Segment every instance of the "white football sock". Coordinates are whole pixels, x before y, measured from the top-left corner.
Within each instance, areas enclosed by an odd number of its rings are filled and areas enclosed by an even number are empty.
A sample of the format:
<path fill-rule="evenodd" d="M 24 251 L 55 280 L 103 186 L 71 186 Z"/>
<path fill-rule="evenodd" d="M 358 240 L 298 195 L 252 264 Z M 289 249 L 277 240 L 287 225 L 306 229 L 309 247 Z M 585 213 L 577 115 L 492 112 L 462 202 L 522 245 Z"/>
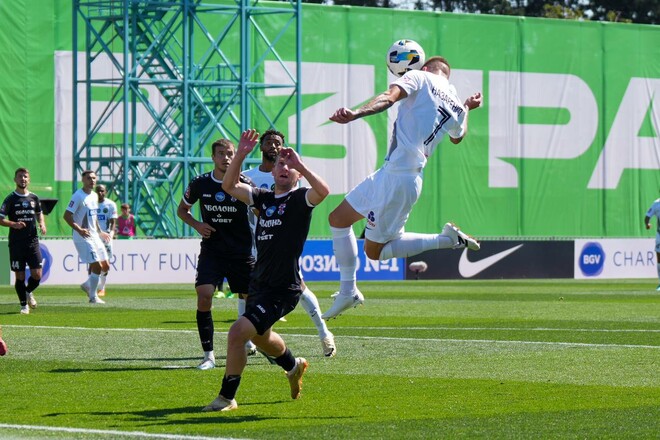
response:
<path fill-rule="evenodd" d="M 212 350 L 210 351 L 204 351 L 204 361 L 209 360 L 213 361 L 215 363 L 214 351 Z"/>
<path fill-rule="evenodd" d="M 239 319 L 245 312 L 246 308 L 246 300 L 239 297 L 237 303 L 238 315 Z"/>
<path fill-rule="evenodd" d="M 344 228 L 335 228 L 331 226 L 330 228 L 333 240 L 333 251 L 340 270 L 340 294 L 352 295 L 356 288 L 356 281 L 357 259 L 358 254 L 357 249 L 357 241 L 353 231 L 352 227 Z"/>
<path fill-rule="evenodd" d="M 443 235 L 437 234 L 404 233 L 401 237 L 387 243 L 382 250 L 380 256 L 380 260 L 387 260 L 393 258 L 401 258 L 413 256 L 429 250 L 447 248 L 453 247 L 453 243 L 451 239 Z"/>
<path fill-rule="evenodd" d="M 107 272 L 103 273 L 101 273 L 99 277 L 99 281 L 97 290 L 100 291 L 104 290 L 106 283 Z"/>
<path fill-rule="evenodd" d="M 86 283 L 89 285 L 89 298 L 92 299 L 96 297 L 97 297 L 97 289 L 99 282 L 100 275 L 92 272 L 90 274 Z"/>
<path fill-rule="evenodd" d="M 329 334 L 325 321 L 321 317 L 321 312 L 317 297 L 315 295 L 310 289 L 306 287 L 301 296 L 300 303 L 311 319 L 318 331 L 321 339 L 325 338 Z"/>

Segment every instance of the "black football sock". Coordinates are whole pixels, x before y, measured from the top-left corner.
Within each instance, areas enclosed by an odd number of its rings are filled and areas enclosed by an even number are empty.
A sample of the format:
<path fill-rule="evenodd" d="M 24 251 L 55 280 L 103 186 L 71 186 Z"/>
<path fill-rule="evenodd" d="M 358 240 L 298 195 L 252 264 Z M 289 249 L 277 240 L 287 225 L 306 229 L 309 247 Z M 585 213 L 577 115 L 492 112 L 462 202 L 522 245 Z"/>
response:
<path fill-rule="evenodd" d="M 26 289 L 25 280 L 16 280 L 15 283 L 15 289 L 17 293 L 20 303 L 21 306 L 26 306 L 27 304 L 27 296 Z"/>
<path fill-rule="evenodd" d="M 214 324 L 211 311 L 203 312 L 198 310 L 196 316 L 198 331 L 203 351 L 207 352 L 213 350 L 213 346 Z"/>
<path fill-rule="evenodd" d="M 229 376 L 224 376 L 222 382 L 220 393 L 221 396 L 229 400 L 234 399 L 241 380 L 241 375 L 231 375 Z"/>
<path fill-rule="evenodd" d="M 35 291 L 38 287 L 40 284 L 40 280 L 37 280 L 30 276 L 27 283 L 26 292 L 30 293 Z"/>
<path fill-rule="evenodd" d="M 292 370 L 296 365 L 296 360 L 287 346 L 285 353 L 279 357 L 275 358 L 275 362 L 280 366 L 287 372 Z"/>

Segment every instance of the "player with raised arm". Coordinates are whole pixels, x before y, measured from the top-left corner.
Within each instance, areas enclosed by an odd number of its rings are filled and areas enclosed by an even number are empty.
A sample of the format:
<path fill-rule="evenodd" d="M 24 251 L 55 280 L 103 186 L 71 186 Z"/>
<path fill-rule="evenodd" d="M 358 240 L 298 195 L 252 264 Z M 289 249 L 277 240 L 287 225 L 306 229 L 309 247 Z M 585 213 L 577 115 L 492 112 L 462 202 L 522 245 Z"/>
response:
<path fill-rule="evenodd" d="M 357 243 L 351 226 L 363 218 L 367 219 L 364 248 L 368 259 L 379 260 L 412 256 L 428 250 L 446 248 L 479 250 L 480 244 L 452 223 L 445 224 L 440 234 L 424 234 L 404 232 L 404 226 L 414 205 L 420 196 L 422 187 L 422 170 L 444 135 L 448 134 L 452 143 L 459 144 L 467 134 L 469 112 L 482 104 L 482 94 L 477 92 L 461 103 L 449 82 L 450 66 L 445 58 L 436 56 L 427 60 L 421 69 L 407 72 L 391 84 L 388 90 L 372 98 L 368 103 L 356 110 L 340 107 L 329 119 L 342 124 L 385 111 L 397 102 L 400 104 L 391 139 L 391 144 L 383 166 L 351 190 L 340 204 L 328 217 L 333 240 L 333 248 L 340 271 L 340 288 L 333 304 L 323 315 L 324 319 L 334 318 L 346 310 L 364 302 L 364 297 L 356 287 Z"/>
<path fill-rule="evenodd" d="M 299 398 L 302 385 L 302 378 L 309 363 L 303 358 L 294 356 L 280 335 L 271 328 L 279 319 L 294 310 L 302 292 L 299 261 L 309 230 L 313 208 L 322 202 L 329 193 L 329 187 L 321 178 L 307 167 L 293 149 L 283 148 L 280 152 L 273 171 L 275 182 L 274 191 L 252 187 L 239 181 L 241 164 L 254 148 L 259 136 L 255 130 L 248 130 L 242 133 L 236 157 L 228 169 L 223 184 L 223 189 L 241 201 L 258 209 L 259 214 L 256 232 L 257 260 L 251 278 L 245 314 L 236 321 L 229 329 L 226 368 L 219 395 L 202 411 L 226 411 L 238 408 L 235 398 L 247 360 L 243 347 L 246 340 L 251 340 L 286 372 L 293 400 Z M 301 177 L 305 178 L 312 188 L 298 187 L 298 182 Z"/>
<path fill-rule="evenodd" d="M 252 234 L 248 220 L 248 207 L 222 189 L 222 182 L 235 154 L 234 144 L 225 138 L 213 142 L 211 150 L 214 169 L 210 172 L 199 175 L 190 182 L 177 209 L 177 214 L 181 220 L 196 230 L 202 237 L 195 281 L 195 288 L 197 296 L 197 307 L 196 318 L 200 340 L 204 354 L 204 358 L 197 368 L 201 370 L 207 370 L 215 367 L 214 341 L 214 323 L 212 315 L 212 298 L 217 287 L 226 277 L 231 291 L 242 295 L 247 295 L 250 276 L 254 263 L 252 252 Z M 201 221 L 194 218 L 189 210 L 196 203 L 200 203 Z M 251 354 L 256 354 L 256 348 L 249 345 L 245 348 Z"/>
<path fill-rule="evenodd" d="M 278 155 L 284 144 L 285 135 L 278 131 L 271 129 L 263 133 L 260 138 L 259 144 L 262 155 L 262 160 L 261 164 L 251 169 L 244 171 L 243 174 L 248 177 L 257 188 L 274 189 L 274 177 L 272 171 L 275 166 Z M 321 317 L 322 314 L 318 300 L 316 296 L 303 281 L 303 291 L 300 299 L 300 303 L 310 318 L 317 329 L 324 356 L 329 357 L 335 356 L 336 352 L 336 347 L 334 336 L 329 330 L 326 323 Z M 251 212 L 250 219 L 252 225 L 253 231 L 256 230 L 256 218 L 255 214 Z"/>

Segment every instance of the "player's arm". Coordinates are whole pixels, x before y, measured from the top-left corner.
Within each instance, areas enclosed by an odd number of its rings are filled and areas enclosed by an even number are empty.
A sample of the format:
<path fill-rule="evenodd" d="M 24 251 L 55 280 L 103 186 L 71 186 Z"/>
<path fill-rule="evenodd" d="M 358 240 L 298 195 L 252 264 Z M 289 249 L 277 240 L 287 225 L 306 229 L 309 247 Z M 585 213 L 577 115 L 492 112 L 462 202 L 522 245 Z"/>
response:
<path fill-rule="evenodd" d="M 44 236 L 47 234 L 47 230 L 45 222 L 45 216 L 44 218 L 43 212 L 39 212 L 37 216 L 37 218 L 40 230 L 42 236 Z"/>
<path fill-rule="evenodd" d="M 65 212 L 63 216 L 63 218 L 68 225 L 75 231 L 79 233 L 82 237 L 86 238 L 90 236 L 90 232 L 86 229 L 81 227 L 73 221 L 73 212 L 69 211 L 70 210 L 65 210 Z"/>
<path fill-rule="evenodd" d="M 650 229 L 651 229 L 650 220 L 650 218 L 647 214 L 644 219 L 644 223 L 647 230 Z"/>
<path fill-rule="evenodd" d="M 465 100 L 464 105 L 466 110 L 462 126 L 463 126 L 463 135 L 458 138 L 454 138 L 450 136 L 450 141 L 455 144 L 459 144 L 464 138 L 467 134 L 468 130 L 468 120 L 469 112 L 475 109 L 480 107 L 482 105 L 483 97 L 481 93 L 477 92 Z"/>
<path fill-rule="evenodd" d="M 108 226 L 108 233 L 110 237 L 110 239 L 113 239 L 115 235 L 117 220 L 116 218 L 111 218 L 107 220 Z"/>
<path fill-rule="evenodd" d="M 177 216 L 185 223 L 190 226 L 198 232 L 202 237 L 207 238 L 211 235 L 212 232 L 215 232 L 215 228 L 203 222 L 197 220 L 191 215 L 190 209 L 191 205 L 189 205 L 183 200 L 181 200 L 177 209 Z"/>
<path fill-rule="evenodd" d="M 252 186 L 239 181 L 243 161 L 253 150 L 259 138 L 259 133 L 253 129 L 249 129 L 242 133 L 236 153 L 234 157 L 230 163 L 223 179 L 222 187 L 224 191 L 239 200 L 248 205 L 252 205 L 251 193 L 252 195 Z"/>
<path fill-rule="evenodd" d="M 319 176 L 308 168 L 306 166 L 302 161 L 299 155 L 291 148 L 283 148 L 280 152 L 280 157 L 284 158 L 287 165 L 291 168 L 298 170 L 303 177 L 307 180 L 311 187 L 311 188 L 307 193 L 307 200 L 315 206 L 321 203 L 326 198 L 330 191 L 328 184 Z"/>
<path fill-rule="evenodd" d="M 329 119 L 338 123 L 345 124 L 354 120 L 382 112 L 390 108 L 397 102 L 408 96 L 406 91 L 396 84 L 391 84 L 388 90 L 375 96 L 366 104 L 356 110 L 352 110 L 347 108 L 339 108 Z"/>
<path fill-rule="evenodd" d="M 111 238 L 110 234 L 103 230 L 100 225 L 100 224 L 97 217 L 96 220 L 96 229 L 102 241 L 108 243 L 111 239 Z"/>

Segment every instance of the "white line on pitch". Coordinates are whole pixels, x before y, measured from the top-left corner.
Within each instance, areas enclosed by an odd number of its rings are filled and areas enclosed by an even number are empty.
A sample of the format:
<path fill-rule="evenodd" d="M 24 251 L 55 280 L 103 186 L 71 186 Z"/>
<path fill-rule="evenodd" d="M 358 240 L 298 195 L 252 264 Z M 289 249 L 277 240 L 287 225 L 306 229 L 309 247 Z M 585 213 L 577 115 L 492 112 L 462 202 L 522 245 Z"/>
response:
<path fill-rule="evenodd" d="M 373 339 L 399 341 L 448 342 L 483 343 L 515 344 L 538 345 L 551 345 L 572 346 L 591 347 L 632 348 L 660 349 L 660 346 L 650 345 L 620 344 L 607 344 L 568 342 L 545 341 L 494 340 L 478 339 L 433 338 L 386 337 L 382 336 L 337 335 L 335 337 L 351 339 Z M 145 332 L 188 333 L 198 334 L 193 330 L 189 330 L 126 328 L 100 328 L 53 326 L 5 325 L 6 328 L 60 329 L 61 330 L 88 330 L 92 331 Z M 288 335 L 298 337 L 313 337 L 317 339 L 318 335 L 288 333 L 280 330 L 278 332 L 284 335 Z M 392 329 L 404 330 L 408 330 L 408 328 L 394 328 Z M 227 332 L 215 332 L 219 334 L 226 334 Z M 375 327 L 372 329 L 380 329 L 380 327 Z M 288 330 L 298 329 L 299 328 L 291 328 Z M 364 327 L 353 327 L 356 328 L 366 328 Z"/>
<path fill-rule="evenodd" d="M 195 436 L 175 434 L 158 434 L 135 431 L 105 430 L 61 427 L 56 427 L 32 425 L 26 425 L 4 424 L 0 424 L 0 428 L 41 431 L 60 432 L 88 434 L 115 435 L 119 435 L 127 437 L 166 439 L 183 440 L 231 440 L 231 438 L 223 437 L 215 437 Z"/>

